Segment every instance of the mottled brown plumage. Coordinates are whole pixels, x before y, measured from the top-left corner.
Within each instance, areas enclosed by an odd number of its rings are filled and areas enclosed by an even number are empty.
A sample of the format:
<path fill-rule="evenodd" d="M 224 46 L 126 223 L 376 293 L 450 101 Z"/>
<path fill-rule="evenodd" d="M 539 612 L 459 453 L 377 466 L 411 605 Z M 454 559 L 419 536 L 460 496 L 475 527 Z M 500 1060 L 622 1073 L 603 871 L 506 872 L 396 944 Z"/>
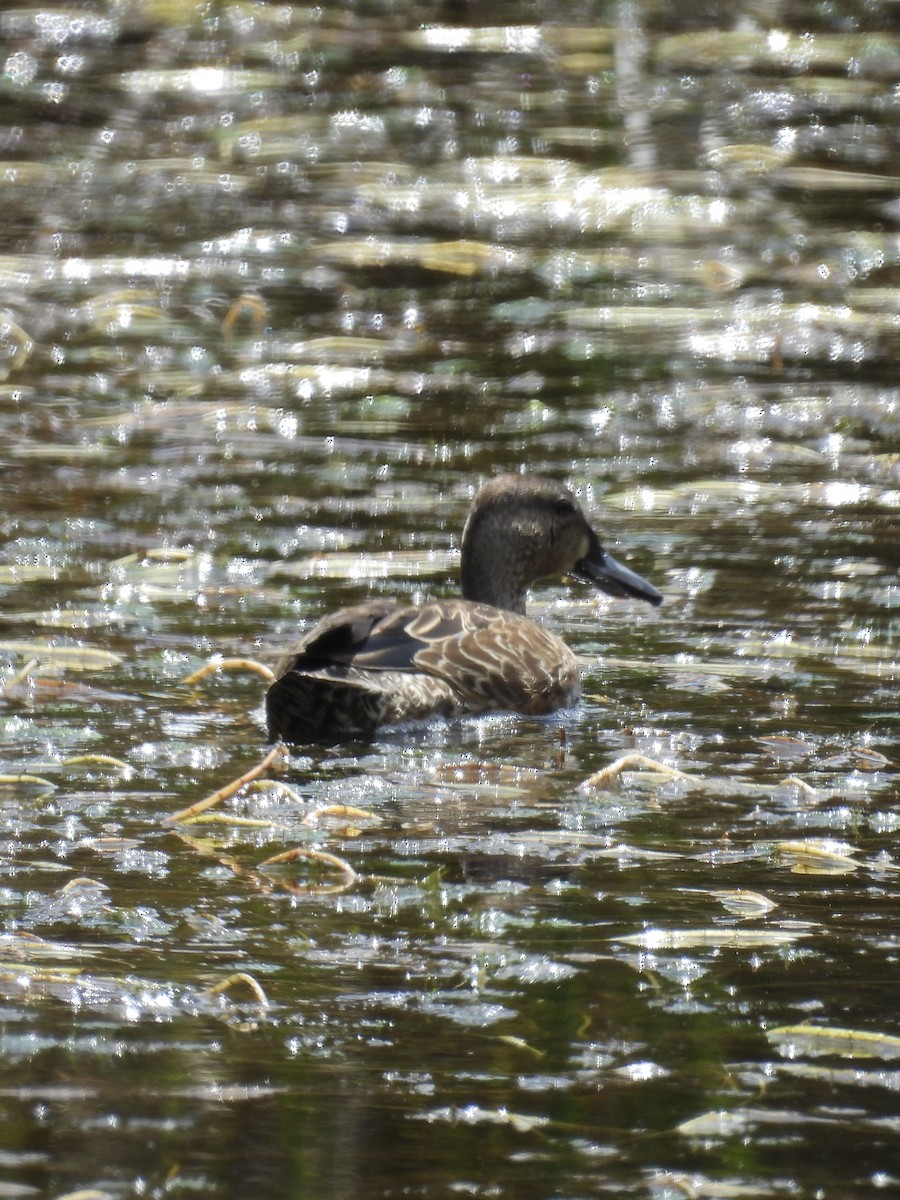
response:
<path fill-rule="evenodd" d="M 607 554 L 569 491 L 555 481 L 528 475 L 503 475 L 489 482 L 476 495 L 462 538 L 461 569 L 463 598 L 402 607 L 379 600 L 340 610 L 321 621 L 290 650 L 266 696 L 269 736 L 291 742 L 332 742 L 351 737 L 371 737 L 377 727 L 432 717 L 502 711 L 543 714 L 574 703 L 580 692 L 580 673 L 576 658 L 562 640 L 525 616 L 527 589 L 539 579 L 565 573 L 588 581 L 611 595 L 636 597 L 657 605 L 663 598 L 653 586 Z"/>

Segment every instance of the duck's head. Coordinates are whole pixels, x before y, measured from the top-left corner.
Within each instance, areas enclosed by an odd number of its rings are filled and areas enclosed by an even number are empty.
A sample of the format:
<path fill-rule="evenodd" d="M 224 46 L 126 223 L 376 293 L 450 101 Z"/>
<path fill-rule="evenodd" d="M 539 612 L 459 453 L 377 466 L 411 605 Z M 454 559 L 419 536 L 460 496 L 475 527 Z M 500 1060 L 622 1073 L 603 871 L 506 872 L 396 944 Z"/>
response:
<path fill-rule="evenodd" d="M 654 586 L 606 552 L 571 492 L 558 482 L 540 476 L 509 474 L 492 479 L 477 492 L 463 533 L 461 570 L 463 597 L 524 614 L 527 589 L 540 579 L 565 574 L 587 581 L 611 596 L 639 598 L 657 606 L 663 597 Z"/>

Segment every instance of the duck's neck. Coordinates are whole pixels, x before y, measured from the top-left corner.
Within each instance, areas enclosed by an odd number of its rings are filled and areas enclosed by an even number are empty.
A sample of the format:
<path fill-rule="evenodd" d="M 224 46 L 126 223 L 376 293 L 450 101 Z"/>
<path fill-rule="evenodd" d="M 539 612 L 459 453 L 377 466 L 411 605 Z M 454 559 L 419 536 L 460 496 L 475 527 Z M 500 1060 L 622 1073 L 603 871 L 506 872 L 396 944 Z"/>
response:
<path fill-rule="evenodd" d="M 528 584 L 522 575 L 521 564 L 504 540 L 469 538 L 464 536 L 461 557 L 461 584 L 463 599 L 484 603 L 525 616 Z"/>

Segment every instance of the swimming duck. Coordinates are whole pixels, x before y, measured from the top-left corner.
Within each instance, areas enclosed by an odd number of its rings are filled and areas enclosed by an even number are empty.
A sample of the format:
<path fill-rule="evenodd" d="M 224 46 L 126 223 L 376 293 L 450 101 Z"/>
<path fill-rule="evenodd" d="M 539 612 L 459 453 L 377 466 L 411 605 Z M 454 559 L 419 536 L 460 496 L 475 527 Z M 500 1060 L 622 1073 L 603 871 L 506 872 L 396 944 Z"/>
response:
<path fill-rule="evenodd" d="M 322 620 L 295 644 L 278 666 L 265 698 L 269 737 L 293 743 L 339 741 L 346 738 L 370 738 L 379 726 L 433 717 L 503 711 L 542 715 L 572 704 L 580 695 L 580 671 L 575 655 L 560 638 L 525 616 L 527 590 L 538 580 L 563 573 L 588 582 L 612 596 L 637 598 L 658 606 L 663 598 L 655 587 L 605 551 L 571 492 L 556 481 L 532 475 L 508 474 L 491 479 L 476 494 L 463 533 L 461 547 L 462 598 L 405 606 L 379 599 L 340 610 Z"/>

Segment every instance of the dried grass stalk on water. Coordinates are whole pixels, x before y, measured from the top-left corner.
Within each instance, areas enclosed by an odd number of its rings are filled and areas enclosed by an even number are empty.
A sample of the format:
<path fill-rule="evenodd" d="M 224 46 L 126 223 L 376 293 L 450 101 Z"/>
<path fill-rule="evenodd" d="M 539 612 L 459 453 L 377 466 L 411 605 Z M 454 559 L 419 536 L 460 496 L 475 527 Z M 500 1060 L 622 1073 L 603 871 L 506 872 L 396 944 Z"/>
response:
<path fill-rule="evenodd" d="M 267 770 L 274 761 L 287 753 L 283 744 L 278 744 L 254 768 L 204 799 L 176 813 L 164 818 L 163 824 L 177 824 L 194 817 L 233 795 L 244 785 L 256 779 Z"/>
<path fill-rule="evenodd" d="M 624 755 L 605 768 L 586 779 L 581 785 L 582 789 L 594 788 L 599 789 L 608 787 L 616 777 L 626 771 L 644 770 L 660 773 L 669 778 L 691 780 L 695 777 L 640 754 Z"/>
<path fill-rule="evenodd" d="M 234 301 L 222 322 L 222 331 L 228 339 L 232 336 L 236 323 L 240 318 L 245 316 L 249 318 L 251 330 L 257 336 L 261 336 L 264 331 L 268 313 L 265 302 L 259 295 L 252 293 L 243 293 Z"/>
<path fill-rule="evenodd" d="M 303 798 L 295 788 L 281 780 L 275 779 L 251 781 L 247 791 L 271 792 L 282 796 L 298 804 L 303 804 Z"/>
<path fill-rule="evenodd" d="M 125 770 L 129 769 L 129 765 L 124 761 L 113 756 L 97 753 L 92 753 L 73 756 L 64 759 L 62 763 L 63 766 L 92 764 L 113 766 Z"/>
<path fill-rule="evenodd" d="M 0 641 L 0 650 L 36 656 L 39 662 L 73 671 L 105 670 L 119 665 L 125 660 L 119 655 L 89 647 L 80 646 L 43 644 L 34 641 L 12 640 Z"/>
<path fill-rule="evenodd" d="M 251 990 L 263 1009 L 271 1006 L 264 989 L 253 976 L 245 972 L 237 972 L 230 975 L 225 979 L 201 992 L 202 996 L 211 996 L 223 993 L 230 990 L 236 984 L 241 983 L 246 985 Z"/>
<path fill-rule="evenodd" d="M 17 686 L 29 678 L 34 670 L 38 667 L 40 661 L 36 658 L 30 658 L 23 667 L 0 686 L 0 697 L 6 696 L 11 694 Z"/>
<path fill-rule="evenodd" d="M 57 785 L 51 781 L 39 776 L 22 773 L 23 774 L 0 774 L 0 785 L 5 785 L 21 783 L 35 784 L 51 790 L 56 790 Z"/>
<path fill-rule="evenodd" d="M 271 669 L 256 660 L 241 658 L 232 658 L 213 661 L 204 665 L 183 680 L 182 684 L 186 686 L 193 686 L 209 675 L 218 673 L 224 670 L 249 670 L 259 675 L 269 682 L 274 681 L 275 676 Z"/>
<path fill-rule="evenodd" d="M 352 818 L 362 820 L 376 821 L 379 819 L 375 813 L 344 804 L 331 804 L 314 809 L 304 817 L 303 824 L 314 824 L 320 817 L 337 817 Z"/>
<path fill-rule="evenodd" d="M 272 857 L 260 863 L 258 869 L 263 870 L 268 867 L 303 860 L 318 862 L 333 868 L 342 874 L 343 880 L 340 884 L 317 887 L 313 885 L 302 886 L 288 885 L 293 892 L 331 892 L 348 890 L 360 877 L 350 864 L 338 856 L 325 851 L 296 847 Z"/>
<path fill-rule="evenodd" d="M 286 829 L 287 827 L 268 819 L 262 818 L 243 817 L 230 813 L 202 813 L 197 816 L 185 818 L 180 824 L 187 826 L 200 823 L 209 824 L 217 824 L 237 828 L 250 828 L 254 829 L 267 828 Z"/>

